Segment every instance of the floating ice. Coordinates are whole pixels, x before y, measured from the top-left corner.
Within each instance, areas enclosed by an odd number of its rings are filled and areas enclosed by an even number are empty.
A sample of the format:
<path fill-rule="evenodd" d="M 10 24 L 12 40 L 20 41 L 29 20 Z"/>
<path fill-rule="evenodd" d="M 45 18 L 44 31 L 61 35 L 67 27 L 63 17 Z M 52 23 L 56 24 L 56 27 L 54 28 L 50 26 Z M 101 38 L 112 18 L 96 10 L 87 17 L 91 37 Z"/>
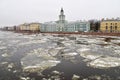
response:
<path fill-rule="evenodd" d="M 28 77 L 20 77 L 21 80 L 30 80 L 30 78 Z"/>
<path fill-rule="evenodd" d="M 50 52 L 51 53 L 48 52 L 50 49 L 45 48 L 47 49 L 41 48 L 37 48 L 39 49 L 35 49 L 29 53 L 28 54 L 27 56 L 32 56 L 30 57 L 36 56 L 37 57 L 41 57 L 48 60 L 49 59 L 56 59 L 50 55 L 54 55 L 58 53 L 53 54 Z M 56 51 L 55 50 L 55 52 L 56 52 Z"/>
<path fill-rule="evenodd" d="M 55 59 L 57 58 L 52 57 L 48 52 L 48 49 L 38 48 L 40 49 L 35 49 L 29 53 L 23 58 L 22 57 L 21 63 L 23 67 L 24 72 L 25 71 L 32 72 L 43 71 L 43 70 L 53 66 L 55 66 L 59 63 L 61 62 Z"/>
<path fill-rule="evenodd" d="M 6 57 L 10 56 L 6 53 L 2 54 L 2 57 Z"/>
<path fill-rule="evenodd" d="M 0 46 L 0 50 L 4 49 L 8 48 L 4 46 Z"/>
<path fill-rule="evenodd" d="M 73 46 L 71 45 L 75 42 L 71 41 L 63 41 L 62 43 L 66 46 Z"/>
<path fill-rule="evenodd" d="M 107 68 L 120 66 L 120 58 L 112 57 L 106 57 L 102 58 L 103 57 L 99 58 L 90 62 L 91 63 L 88 63 L 89 66 L 97 68 Z"/>
<path fill-rule="evenodd" d="M 13 43 L 17 43 L 21 40 L 14 40 L 10 41 Z"/>
<path fill-rule="evenodd" d="M 45 43 L 47 41 L 45 40 L 31 40 L 33 41 L 29 41 L 24 43 L 17 44 L 20 45 L 25 45 L 34 44 L 41 43 Z"/>
<path fill-rule="evenodd" d="M 84 52 L 79 55 L 87 59 L 93 60 L 103 55 L 98 54 L 95 54 L 88 51 L 89 52 Z"/>
<path fill-rule="evenodd" d="M 120 40 L 111 40 L 112 43 L 120 43 Z"/>
<path fill-rule="evenodd" d="M 2 65 L 8 64 L 8 62 L 1 62 Z"/>
<path fill-rule="evenodd" d="M 80 78 L 80 76 L 74 74 L 72 78 L 72 80 L 79 80 Z"/>
<path fill-rule="evenodd" d="M 91 49 L 87 48 L 82 48 L 77 50 L 79 52 L 89 51 Z"/>
<path fill-rule="evenodd" d="M 64 56 L 74 56 L 78 54 L 79 53 L 73 52 L 68 52 L 70 53 L 65 53 Z"/>
<path fill-rule="evenodd" d="M 8 68 L 13 68 L 15 65 L 13 63 L 9 63 L 11 64 L 8 64 Z"/>
<path fill-rule="evenodd" d="M 60 64 L 60 61 L 55 61 L 49 60 L 47 61 L 43 61 L 39 63 L 41 64 L 36 64 L 29 66 L 23 67 L 23 70 L 26 72 L 33 72 L 42 71 L 50 67 L 56 66 L 59 62 Z M 24 65 L 24 62 L 23 63 Z"/>
<path fill-rule="evenodd" d="M 60 75 L 60 72 L 55 70 L 56 71 L 51 72 L 57 75 Z"/>
<path fill-rule="evenodd" d="M 61 48 L 62 50 L 63 47 L 59 48 L 52 48 L 48 50 L 48 53 L 50 53 L 50 55 L 55 56 L 57 55 Z"/>

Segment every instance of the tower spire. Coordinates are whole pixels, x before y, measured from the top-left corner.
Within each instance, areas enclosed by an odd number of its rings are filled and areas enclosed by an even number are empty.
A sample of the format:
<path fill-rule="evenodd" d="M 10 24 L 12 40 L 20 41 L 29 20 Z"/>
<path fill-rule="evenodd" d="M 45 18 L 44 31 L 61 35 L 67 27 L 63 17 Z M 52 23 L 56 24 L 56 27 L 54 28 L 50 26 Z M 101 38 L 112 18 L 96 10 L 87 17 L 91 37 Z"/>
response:
<path fill-rule="evenodd" d="M 63 8 L 61 7 L 59 18 L 59 20 L 63 22 L 64 20 L 65 22 L 65 17 Z"/>
<path fill-rule="evenodd" d="M 62 7 L 61 8 L 60 15 L 64 15 L 64 11 Z"/>
<path fill-rule="evenodd" d="M 64 12 L 63 8 L 61 6 L 61 12 Z"/>

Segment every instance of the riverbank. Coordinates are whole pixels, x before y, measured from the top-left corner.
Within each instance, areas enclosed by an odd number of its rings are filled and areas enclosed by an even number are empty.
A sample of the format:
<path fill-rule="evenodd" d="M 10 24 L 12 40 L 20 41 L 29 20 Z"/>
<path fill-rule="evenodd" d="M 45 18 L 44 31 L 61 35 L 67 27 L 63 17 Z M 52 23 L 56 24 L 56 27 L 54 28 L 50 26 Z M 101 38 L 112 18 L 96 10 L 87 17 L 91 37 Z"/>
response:
<path fill-rule="evenodd" d="M 41 33 L 48 34 L 53 34 L 66 35 L 70 35 L 68 34 L 75 35 L 75 34 L 78 35 L 91 35 L 95 36 L 93 35 L 106 36 L 120 36 L 120 33 L 108 33 L 96 32 L 43 32 Z"/>
<path fill-rule="evenodd" d="M 90 35 L 97 36 L 95 35 L 102 36 L 120 36 L 120 33 L 110 33 L 96 32 L 47 32 L 33 31 L 21 31 L 17 30 L 19 31 L 12 31 L 12 32 L 26 34 L 26 35 L 37 34 L 52 34 L 65 35 Z"/>

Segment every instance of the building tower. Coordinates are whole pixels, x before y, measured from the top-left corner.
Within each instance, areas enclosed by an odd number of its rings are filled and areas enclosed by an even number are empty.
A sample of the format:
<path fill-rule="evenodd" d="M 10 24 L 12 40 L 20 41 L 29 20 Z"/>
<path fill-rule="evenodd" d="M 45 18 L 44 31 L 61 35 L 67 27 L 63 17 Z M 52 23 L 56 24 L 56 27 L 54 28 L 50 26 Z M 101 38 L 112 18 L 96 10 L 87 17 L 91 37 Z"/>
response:
<path fill-rule="evenodd" d="M 59 17 L 59 21 L 62 23 L 66 22 L 65 21 L 65 17 L 63 8 L 62 7 L 60 13 Z"/>
<path fill-rule="evenodd" d="M 59 17 L 58 26 L 58 31 L 61 31 L 59 32 L 64 31 L 65 23 L 65 17 L 63 8 L 61 8 Z"/>

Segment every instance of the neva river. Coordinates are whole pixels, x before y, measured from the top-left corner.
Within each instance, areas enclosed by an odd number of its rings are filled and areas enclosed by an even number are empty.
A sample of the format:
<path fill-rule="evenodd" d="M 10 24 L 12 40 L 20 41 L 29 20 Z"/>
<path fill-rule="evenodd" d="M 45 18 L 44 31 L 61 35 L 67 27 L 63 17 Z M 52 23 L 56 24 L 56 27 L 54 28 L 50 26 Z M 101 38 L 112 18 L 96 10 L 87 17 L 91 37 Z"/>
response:
<path fill-rule="evenodd" d="M 44 34 L 24 35 L 19 33 L 7 32 L 0 31 L 0 80 L 120 80 L 120 37 L 110 36 L 96 36 L 76 35 L 58 35 Z"/>

